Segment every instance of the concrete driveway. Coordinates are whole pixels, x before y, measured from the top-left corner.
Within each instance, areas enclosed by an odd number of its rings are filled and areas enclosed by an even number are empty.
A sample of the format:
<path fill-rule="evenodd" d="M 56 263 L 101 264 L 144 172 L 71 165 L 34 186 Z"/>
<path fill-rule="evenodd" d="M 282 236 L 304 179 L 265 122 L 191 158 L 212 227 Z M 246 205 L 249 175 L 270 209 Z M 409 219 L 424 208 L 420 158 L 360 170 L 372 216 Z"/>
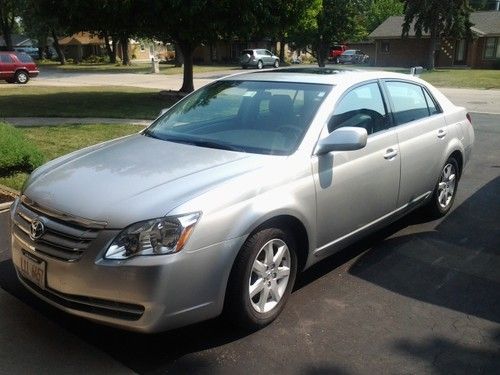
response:
<path fill-rule="evenodd" d="M 0 264 L 0 348 L 0 372 L 12 373 L 27 372 L 48 373 L 68 371 L 68 357 L 80 365 L 70 368 L 72 373 L 86 373 L 98 369 L 102 372 L 132 371 L 151 374 L 170 373 L 341 374 L 494 374 L 500 367 L 500 157 L 500 116 L 474 114 L 473 119 L 477 137 L 472 161 L 461 179 L 453 212 L 441 220 L 426 222 L 416 213 L 333 256 L 301 275 L 287 306 L 279 319 L 265 329 L 251 334 L 233 329 L 220 319 L 157 335 L 139 335 L 107 328 L 65 314 L 36 299 L 18 283 L 7 252 Z M 6 214 L 0 216 L 0 246 L 6 248 Z"/>

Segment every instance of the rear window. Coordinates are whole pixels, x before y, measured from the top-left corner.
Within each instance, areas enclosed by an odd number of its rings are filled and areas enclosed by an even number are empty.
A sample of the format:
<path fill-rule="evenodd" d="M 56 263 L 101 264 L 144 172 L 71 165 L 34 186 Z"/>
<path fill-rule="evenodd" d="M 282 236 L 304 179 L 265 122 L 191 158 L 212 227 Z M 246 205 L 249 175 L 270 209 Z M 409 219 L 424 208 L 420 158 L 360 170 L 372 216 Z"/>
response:
<path fill-rule="evenodd" d="M 243 50 L 241 53 L 242 56 L 247 54 L 249 55 L 253 55 L 253 50 Z"/>
<path fill-rule="evenodd" d="M 30 55 L 29 55 L 25 53 L 19 53 L 21 54 L 17 54 L 17 58 L 22 62 L 25 63 L 32 63 L 34 62 Z"/>

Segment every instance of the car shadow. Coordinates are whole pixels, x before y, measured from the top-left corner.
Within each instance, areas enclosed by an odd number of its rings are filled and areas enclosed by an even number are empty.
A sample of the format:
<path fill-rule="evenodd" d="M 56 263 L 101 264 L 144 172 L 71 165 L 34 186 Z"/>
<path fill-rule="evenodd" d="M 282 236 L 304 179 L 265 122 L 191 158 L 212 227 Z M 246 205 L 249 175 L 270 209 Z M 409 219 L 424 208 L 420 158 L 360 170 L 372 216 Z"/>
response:
<path fill-rule="evenodd" d="M 350 274 L 381 287 L 404 296 L 479 317 L 494 322 L 500 322 L 500 212 L 498 208 L 498 200 L 500 189 L 500 176 L 481 188 L 446 217 L 431 231 L 403 235 L 388 239 L 375 246 L 359 258 L 349 270 Z"/>

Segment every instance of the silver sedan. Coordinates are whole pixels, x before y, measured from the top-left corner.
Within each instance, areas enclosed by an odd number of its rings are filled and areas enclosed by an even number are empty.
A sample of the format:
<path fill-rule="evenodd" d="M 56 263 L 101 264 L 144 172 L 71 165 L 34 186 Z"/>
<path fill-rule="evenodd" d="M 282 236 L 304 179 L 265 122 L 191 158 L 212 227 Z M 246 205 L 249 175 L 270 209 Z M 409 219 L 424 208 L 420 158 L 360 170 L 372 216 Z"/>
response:
<path fill-rule="evenodd" d="M 470 119 L 464 108 L 455 106 L 435 88 L 414 76 L 383 72 L 342 72 L 318 69 L 287 69 L 229 76 L 200 89 L 177 103 L 141 133 L 93 146 L 52 161 L 34 171 L 12 209 L 12 256 L 20 281 L 37 296 L 67 312 L 105 324 L 141 332 L 161 331 L 215 317 L 225 310 L 229 319 L 247 327 L 260 328 L 270 323 L 283 310 L 298 273 L 372 231 L 421 206 L 431 219 L 445 215 L 453 205 L 459 180 L 470 157 L 474 134 Z"/>

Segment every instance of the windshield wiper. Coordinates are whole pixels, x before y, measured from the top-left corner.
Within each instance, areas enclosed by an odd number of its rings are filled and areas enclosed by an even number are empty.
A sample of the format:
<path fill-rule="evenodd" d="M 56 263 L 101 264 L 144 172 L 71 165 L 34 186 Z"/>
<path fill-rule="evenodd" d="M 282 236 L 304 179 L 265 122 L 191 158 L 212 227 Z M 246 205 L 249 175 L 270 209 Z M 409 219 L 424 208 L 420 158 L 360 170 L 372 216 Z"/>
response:
<path fill-rule="evenodd" d="M 239 152 L 247 152 L 243 149 L 226 143 L 222 143 L 214 141 L 208 140 L 203 140 L 189 139 L 181 138 L 169 137 L 164 139 L 173 142 L 188 144 L 203 147 L 218 149 L 234 151 Z"/>

